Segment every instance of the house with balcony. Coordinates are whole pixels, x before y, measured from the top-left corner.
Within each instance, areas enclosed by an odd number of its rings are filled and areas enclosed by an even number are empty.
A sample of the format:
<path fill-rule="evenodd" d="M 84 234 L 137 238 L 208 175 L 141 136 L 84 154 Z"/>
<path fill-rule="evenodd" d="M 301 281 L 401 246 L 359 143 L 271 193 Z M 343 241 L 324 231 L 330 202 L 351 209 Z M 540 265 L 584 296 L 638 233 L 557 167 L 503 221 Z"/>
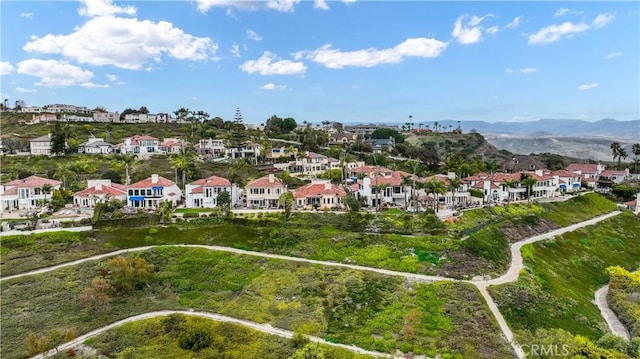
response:
<path fill-rule="evenodd" d="M 280 195 L 286 192 L 286 187 L 282 181 L 273 174 L 268 174 L 270 175 L 259 178 L 248 183 L 245 187 L 246 203 L 249 208 L 277 208 Z"/>
<path fill-rule="evenodd" d="M 629 168 L 624 170 L 603 170 L 600 174 L 598 180 L 599 184 L 603 184 L 607 185 L 618 184 L 622 183 L 630 175 Z"/>
<path fill-rule="evenodd" d="M 323 173 L 329 170 L 341 168 L 339 162 L 337 159 L 316 153 L 312 152 L 307 152 L 305 156 L 289 163 L 288 168 L 291 173 L 297 173 L 315 176 Z"/>
<path fill-rule="evenodd" d="M 185 206 L 188 208 L 214 208 L 218 207 L 217 198 L 219 194 L 226 191 L 230 194 L 232 207 L 238 203 L 239 199 L 239 190 L 237 186 L 231 183 L 228 179 L 216 176 L 211 176 L 211 177 L 200 179 L 186 185 L 185 191 L 186 197 Z"/>
<path fill-rule="evenodd" d="M 116 199 L 126 203 L 127 197 L 127 190 L 126 186 L 112 182 L 108 179 L 95 179 L 93 180 L 87 180 L 87 188 L 84 189 L 73 194 L 73 202 L 76 207 L 95 207 L 97 203 L 102 203 L 107 202 L 112 199 Z"/>
<path fill-rule="evenodd" d="M 160 143 L 159 139 L 152 136 L 144 135 L 137 135 L 125 138 L 122 144 L 120 144 L 120 153 L 124 154 L 129 153 L 142 156 L 149 155 L 160 154 Z"/>
<path fill-rule="evenodd" d="M 358 138 L 358 135 L 354 133 L 334 133 L 329 136 L 328 141 L 328 145 L 333 145 L 350 146 L 354 143 L 355 143 Z"/>
<path fill-rule="evenodd" d="M 464 178 L 463 181 L 467 187 L 483 191 L 484 195 L 484 201 L 508 201 L 523 200 L 527 198 L 527 187 L 522 184 L 522 180 L 527 177 L 531 177 L 536 179 L 536 183 L 532 186 L 531 198 L 550 198 L 559 194 L 559 184 L 558 179 L 553 176 L 544 174 L 542 170 L 534 172 L 522 171 L 514 173 L 493 173 L 495 174 L 480 173 Z M 516 184 L 513 188 L 508 186 L 509 181 Z"/>
<path fill-rule="evenodd" d="M 569 193 L 579 191 L 581 187 L 582 180 L 582 176 L 579 174 L 571 171 L 565 170 L 558 170 L 547 173 L 554 178 L 558 186 L 558 191 L 563 193 L 567 192 Z"/>
<path fill-rule="evenodd" d="M 42 207 L 41 201 L 49 200 L 54 190 L 60 189 L 62 182 L 37 176 L 31 176 L 26 178 L 12 181 L 0 185 L 0 213 L 7 211 L 11 212 L 15 210 L 32 210 Z"/>
<path fill-rule="evenodd" d="M 162 201 L 170 201 L 172 206 L 176 206 L 182 197 L 182 192 L 176 183 L 154 173 L 152 176 L 148 178 L 127 186 L 127 205 L 134 208 L 157 209 Z"/>
<path fill-rule="evenodd" d="M 34 138 L 29 141 L 30 145 L 30 155 L 40 155 L 51 156 L 51 148 L 52 144 L 51 139 L 51 134 L 49 134 L 35 138 Z"/>
<path fill-rule="evenodd" d="M 447 189 L 445 193 L 441 193 L 436 195 L 432 193 L 427 193 L 422 189 L 416 189 L 418 198 L 423 202 L 426 202 L 427 207 L 433 207 L 433 201 L 437 202 L 439 208 L 447 208 L 452 209 L 460 206 L 464 206 L 472 202 L 470 194 L 465 183 L 463 182 L 456 188 L 451 188 L 451 180 L 455 178 L 457 174 L 451 172 L 446 175 L 444 174 L 438 174 L 428 177 L 418 178 L 417 182 L 425 183 L 434 180 L 443 183 Z"/>
<path fill-rule="evenodd" d="M 296 207 L 300 209 L 308 209 L 315 208 L 319 209 L 342 208 L 344 198 L 347 194 L 345 190 L 341 187 L 333 184 L 328 180 L 313 180 L 312 182 L 297 189 L 293 192 Z"/>
<path fill-rule="evenodd" d="M 105 123 L 120 122 L 120 116 L 119 112 L 111 112 L 95 111 L 93 114 L 93 118 L 94 122 L 101 122 Z"/>
<path fill-rule="evenodd" d="M 210 138 L 206 139 L 201 139 L 194 147 L 197 153 L 202 156 L 209 158 L 222 158 L 226 157 L 226 149 L 225 140 L 221 139 L 215 139 Z"/>
<path fill-rule="evenodd" d="M 116 149 L 115 146 L 110 143 L 106 142 L 101 138 L 91 138 L 86 142 L 81 144 L 78 148 L 78 153 L 93 154 L 101 154 L 101 155 L 114 153 Z"/>
<path fill-rule="evenodd" d="M 394 206 L 404 206 L 408 205 L 412 191 L 413 182 L 408 180 L 413 178 L 413 175 L 402 171 L 393 171 L 382 167 L 372 166 L 362 166 L 365 168 L 357 168 L 351 171 L 351 174 L 358 173 L 362 173 L 366 175 L 358 175 L 351 177 L 348 181 L 350 188 L 356 189 L 354 183 L 358 185 L 356 196 L 365 199 L 365 203 L 370 206 L 376 206 L 384 204 L 388 204 Z M 374 170 L 368 171 L 369 167 Z"/>
<path fill-rule="evenodd" d="M 160 152 L 168 154 L 173 154 L 180 153 L 183 148 L 184 148 L 184 144 L 182 140 L 175 138 L 166 138 L 160 143 L 159 148 Z"/>
<path fill-rule="evenodd" d="M 591 178 L 597 179 L 600 175 L 606 168 L 606 166 L 599 163 L 597 164 L 592 164 L 572 163 L 567 166 L 565 170 L 581 175 L 583 180 Z"/>

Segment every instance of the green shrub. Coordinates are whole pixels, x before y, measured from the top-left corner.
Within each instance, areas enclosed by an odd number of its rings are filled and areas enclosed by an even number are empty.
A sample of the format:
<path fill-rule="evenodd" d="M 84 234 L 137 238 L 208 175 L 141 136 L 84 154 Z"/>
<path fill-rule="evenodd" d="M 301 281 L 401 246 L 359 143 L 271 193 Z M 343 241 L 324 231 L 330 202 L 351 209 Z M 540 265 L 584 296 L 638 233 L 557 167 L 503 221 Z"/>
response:
<path fill-rule="evenodd" d="M 178 337 L 178 343 L 179 347 L 185 350 L 196 351 L 206 348 L 210 346 L 212 342 L 212 336 L 210 332 L 201 328 L 193 328 L 181 333 Z"/>

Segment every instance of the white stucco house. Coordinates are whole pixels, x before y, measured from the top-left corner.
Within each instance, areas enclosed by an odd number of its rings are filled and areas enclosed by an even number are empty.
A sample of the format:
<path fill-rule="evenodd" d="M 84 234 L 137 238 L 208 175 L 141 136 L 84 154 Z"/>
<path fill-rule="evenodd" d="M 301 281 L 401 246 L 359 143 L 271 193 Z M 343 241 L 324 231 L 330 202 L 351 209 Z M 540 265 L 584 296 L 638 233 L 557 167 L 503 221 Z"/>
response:
<path fill-rule="evenodd" d="M 127 186 L 127 205 L 136 208 L 158 208 L 161 201 L 170 201 L 175 207 L 182 198 L 182 190 L 178 187 L 176 183 L 154 173 L 152 176 L 143 180 Z"/>
<path fill-rule="evenodd" d="M 216 176 L 211 176 L 211 177 L 200 179 L 186 185 L 185 189 L 186 197 L 185 206 L 188 208 L 215 208 L 218 206 L 217 199 L 218 195 L 225 191 L 230 194 L 232 207 L 237 204 L 239 197 L 239 190 L 237 186 L 231 183 L 228 179 Z"/>
<path fill-rule="evenodd" d="M 112 182 L 108 179 L 95 179 L 93 180 L 87 180 L 87 188 L 84 189 L 73 194 L 73 202 L 76 207 L 95 207 L 96 204 L 102 202 L 106 202 L 112 199 L 116 199 L 125 202 L 127 199 L 127 190 L 126 186 Z"/>
<path fill-rule="evenodd" d="M 0 213 L 6 210 L 10 212 L 17 210 L 29 210 L 39 208 L 41 200 L 49 200 L 54 190 L 60 189 L 62 182 L 37 176 L 31 176 L 26 178 L 14 180 L 0 185 Z M 46 190 L 48 187 L 49 191 Z"/>

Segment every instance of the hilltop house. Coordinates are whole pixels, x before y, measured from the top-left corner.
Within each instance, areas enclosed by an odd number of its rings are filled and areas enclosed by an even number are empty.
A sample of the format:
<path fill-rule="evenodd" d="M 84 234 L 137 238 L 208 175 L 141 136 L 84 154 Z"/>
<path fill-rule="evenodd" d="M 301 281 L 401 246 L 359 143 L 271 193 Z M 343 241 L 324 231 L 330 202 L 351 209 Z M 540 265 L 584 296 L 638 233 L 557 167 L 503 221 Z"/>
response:
<path fill-rule="evenodd" d="M 326 209 L 340 207 L 342 206 L 343 200 L 346 195 L 346 191 L 342 188 L 333 184 L 328 180 L 314 180 L 314 181 L 295 190 L 293 193 L 295 200 L 295 206 L 302 209 L 303 208 L 308 209 L 313 208 Z"/>
<path fill-rule="evenodd" d="M 213 139 L 209 138 L 200 140 L 195 146 L 196 151 L 199 155 L 204 156 L 211 158 L 222 158 L 226 156 L 226 150 L 225 141 L 222 139 Z"/>
<path fill-rule="evenodd" d="M 218 206 L 217 201 L 218 194 L 224 191 L 229 192 L 231 199 L 231 207 L 235 206 L 239 198 L 239 192 L 238 187 L 232 184 L 228 179 L 215 176 L 211 176 L 211 177 L 200 179 L 186 185 L 185 191 L 186 195 L 186 199 L 185 206 L 188 208 L 214 208 Z"/>
<path fill-rule="evenodd" d="M 10 213 L 14 210 L 26 210 L 35 209 L 41 207 L 40 200 L 46 200 L 51 198 L 51 194 L 55 189 L 60 189 L 62 182 L 37 176 L 31 176 L 23 179 L 19 179 L 0 185 L 0 213 L 7 209 Z M 50 187 L 47 192 L 46 187 Z"/>
<path fill-rule="evenodd" d="M 160 154 L 160 143 L 159 139 L 151 136 L 145 135 L 136 135 L 134 136 L 125 138 L 123 142 L 120 146 L 120 153 L 124 154 L 131 153 L 137 155 L 145 155 Z"/>
<path fill-rule="evenodd" d="M 451 172 L 446 175 L 442 174 L 438 174 L 431 176 L 417 179 L 418 182 L 425 183 L 434 180 L 441 182 L 446 186 L 447 190 L 446 193 L 438 194 L 436 199 L 433 193 L 430 194 L 420 189 L 418 195 L 421 200 L 428 202 L 436 201 L 439 207 L 452 208 L 457 206 L 466 205 L 471 202 L 471 197 L 466 185 L 463 182 L 458 188 L 451 188 L 451 179 L 455 178 L 457 174 Z"/>
<path fill-rule="evenodd" d="M 136 208 L 158 208 L 161 201 L 170 201 L 173 206 L 176 206 L 182 196 L 182 192 L 175 182 L 169 180 L 154 173 L 152 176 L 148 178 L 135 183 L 127 187 L 127 205 Z"/>
<path fill-rule="evenodd" d="M 627 208 L 637 214 L 640 214 L 640 192 L 636 194 L 636 198 L 634 200 L 630 201 L 624 203 Z"/>
<path fill-rule="evenodd" d="M 565 170 L 557 170 L 549 173 L 549 175 L 554 177 L 555 181 L 558 185 L 559 192 L 571 192 L 578 191 L 581 186 L 582 179 L 581 175 L 571 171 Z"/>
<path fill-rule="evenodd" d="M 593 178 L 597 179 L 602 172 L 606 169 L 606 166 L 599 163 L 597 164 L 590 164 L 572 163 L 567 166 L 565 170 L 573 172 L 577 174 L 582 175 L 583 179 Z"/>
<path fill-rule="evenodd" d="M 166 138 L 160 143 L 159 147 L 159 151 L 163 153 L 170 154 L 180 153 L 180 151 L 184 148 L 184 144 L 181 140 L 174 138 Z"/>
<path fill-rule="evenodd" d="M 623 182 L 630 174 L 629 169 L 623 170 L 605 170 L 600 173 L 598 180 L 600 184 L 606 183 L 611 184 L 619 184 Z"/>
<path fill-rule="evenodd" d="M 117 112 L 111 112 L 95 111 L 93 114 L 93 118 L 94 122 L 120 122 L 120 114 Z"/>
<path fill-rule="evenodd" d="M 88 141 L 82 144 L 78 148 L 78 152 L 88 154 L 109 154 L 115 152 L 115 146 L 110 143 L 105 142 L 102 138 L 90 138 Z"/>
<path fill-rule="evenodd" d="M 41 136 L 30 140 L 30 155 L 42 155 L 51 156 L 51 145 L 52 147 L 51 138 L 51 134 L 46 134 L 48 135 Z"/>
<path fill-rule="evenodd" d="M 84 189 L 73 194 L 73 202 L 76 207 L 94 207 L 97 203 L 109 201 L 111 199 L 116 199 L 125 202 L 127 199 L 127 189 L 124 185 L 113 183 L 108 179 L 98 179 L 94 180 L 87 180 L 87 188 Z"/>
<path fill-rule="evenodd" d="M 395 149 L 395 140 L 392 136 L 387 139 L 369 139 L 365 140 L 365 143 L 370 145 L 372 150 L 374 153 L 389 152 Z"/>
<path fill-rule="evenodd" d="M 485 173 L 481 173 L 461 179 L 470 188 L 483 191 L 484 195 L 484 201 L 510 201 L 526 199 L 527 193 L 527 188 L 521 182 L 524 177 L 528 176 L 536 179 L 536 183 L 532 187 L 531 198 L 550 198 L 558 194 L 559 189 L 558 176 L 546 175 L 540 170 L 534 172 L 522 171 L 508 174 L 502 173 L 489 174 Z M 512 189 L 507 185 L 508 181 L 514 181 L 516 186 Z"/>
<path fill-rule="evenodd" d="M 268 174 L 270 175 L 259 178 L 248 183 L 245 187 L 247 206 L 253 208 L 277 208 L 280 195 L 286 191 L 286 188 L 282 180 L 274 176 L 274 174 Z"/>
<path fill-rule="evenodd" d="M 406 182 L 413 178 L 413 175 L 402 171 L 393 171 L 383 167 L 373 166 L 362 166 L 350 170 L 349 172 L 352 177 L 347 181 L 353 184 L 349 187 L 356 192 L 357 198 L 364 198 L 368 206 L 377 206 L 380 204 L 388 203 L 395 206 L 407 206 L 412 187 L 412 183 Z"/>
<path fill-rule="evenodd" d="M 536 158 L 526 155 L 516 155 L 511 158 L 511 160 L 506 161 L 503 166 L 504 173 L 514 173 L 522 171 L 533 171 L 542 170 L 546 168 L 545 164 Z"/>

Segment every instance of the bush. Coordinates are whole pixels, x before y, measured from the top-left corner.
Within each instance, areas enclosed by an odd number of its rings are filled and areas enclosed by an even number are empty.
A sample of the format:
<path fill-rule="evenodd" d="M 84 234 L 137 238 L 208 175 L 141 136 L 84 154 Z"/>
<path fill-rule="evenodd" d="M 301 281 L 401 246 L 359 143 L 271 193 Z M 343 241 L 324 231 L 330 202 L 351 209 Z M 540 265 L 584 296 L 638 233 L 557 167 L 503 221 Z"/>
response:
<path fill-rule="evenodd" d="M 206 330 L 199 328 L 194 328 L 180 334 L 178 338 L 178 343 L 179 347 L 185 350 L 196 351 L 206 348 L 210 346 L 212 342 L 212 336 L 210 332 Z"/>

